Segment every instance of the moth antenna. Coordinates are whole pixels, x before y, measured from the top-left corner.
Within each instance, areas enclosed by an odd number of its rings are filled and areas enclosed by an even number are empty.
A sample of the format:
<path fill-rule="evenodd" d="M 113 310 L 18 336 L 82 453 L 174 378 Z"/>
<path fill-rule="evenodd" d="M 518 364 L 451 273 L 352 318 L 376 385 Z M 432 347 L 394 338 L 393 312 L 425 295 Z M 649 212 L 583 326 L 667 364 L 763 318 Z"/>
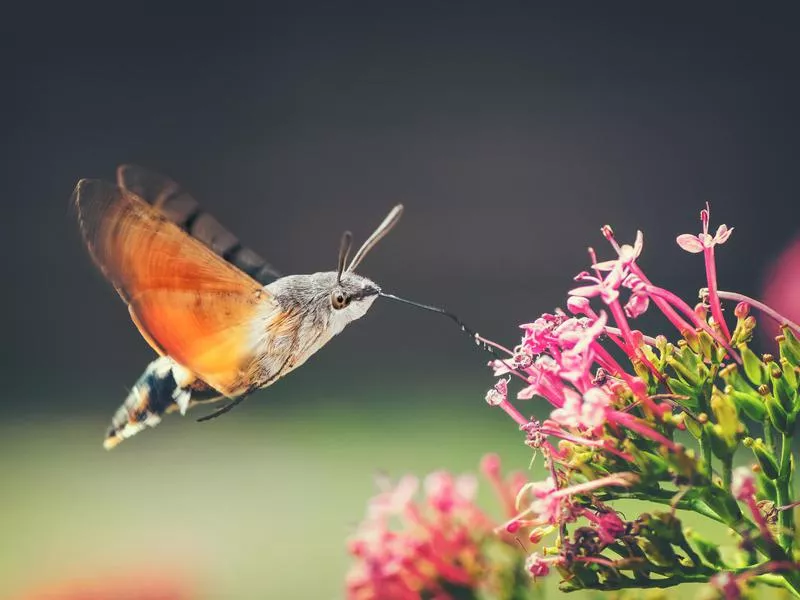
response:
<path fill-rule="evenodd" d="M 345 265 L 351 249 L 352 247 L 352 235 L 350 231 L 345 231 L 341 239 L 338 259 L 337 276 L 337 283 L 341 283 L 341 277 L 344 271 Z"/>
<path fill-rule="evenodd" d="M 398 222 L 403 212 L 404 208 L 402 204 L 397 204 L 391 211 L 371 235 L 358 250 L 347 268 L 348 273 L 354 271 L 366 255 Z"/>
<path fill-rule="evenodd" d="M 504 360 L 507 358 L 500 355 L 496 349 L 483 341 L 475 331 L 468 326 L 456 315 L 444 309 L 429 305 L 419 303 L 388 293 L 380 292 L 379 295 L 388 299 L 413 306 L 428 311 L 444 315 L 456 323 L 462 331 L 472 338 L 478 347 L 488 352 L 497 359 Z"/>

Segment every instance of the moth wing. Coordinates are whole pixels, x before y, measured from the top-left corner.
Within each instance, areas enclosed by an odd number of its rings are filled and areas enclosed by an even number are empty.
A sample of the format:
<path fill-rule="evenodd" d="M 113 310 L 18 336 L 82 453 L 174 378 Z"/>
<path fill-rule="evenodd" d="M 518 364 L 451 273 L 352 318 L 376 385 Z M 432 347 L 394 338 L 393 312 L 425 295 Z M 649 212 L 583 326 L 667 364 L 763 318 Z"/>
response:
<path fill-rule="evenodd" d="M 73 195 L 82 233 L 93 259 L 128 305 L 133 320 L 144 337 L 157 352 L 171 357 L 225 395 L 233 396 L 243 392 L 248 386 L 249 371 L 256 365 L 256 349 L 266 336 L 269 323 L 280 314 L 280 310 L 269 293 L 250 277 L 221 258 L 205 245 L 189 236 L 160 212 L 129 191 L 98 180 L 80 180 Z"/>
<path fill-rule="evenodd" d="M 117 185 L 124 190 L 131 192 L 159 210 L 169 219 L 194 238 L 202 242 L 221 257 L 249 275 L 263 285 L 267 285 L 281 276 L 266 260 L 250 248 L 242 245 L 238 238 L 211 215 L 203 210 L 195 198 L 184 190 L 174 181 L 163 175 L 136 165 L 125 164 L 117 167 Z"/>

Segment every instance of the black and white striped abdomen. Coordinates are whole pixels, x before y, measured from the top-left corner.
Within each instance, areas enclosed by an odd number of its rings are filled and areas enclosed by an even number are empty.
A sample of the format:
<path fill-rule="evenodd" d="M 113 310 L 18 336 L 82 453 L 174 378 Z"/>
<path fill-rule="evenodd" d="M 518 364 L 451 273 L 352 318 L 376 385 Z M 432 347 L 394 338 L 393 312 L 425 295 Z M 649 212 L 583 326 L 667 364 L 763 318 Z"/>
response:
<path fill-rule="evenodd" d="M 136 382 L 125 400 L 112 417 L 112 421 L 104 441 L 104 447 L 109 449 L 146 428 L 157 426 L 164 414 L 177 410 L 184 414 L 191 404 L 212 400 L 221 397 L 218 392 L 193 376 L 190 372 L 167 356 L 162 356 L 150 363 Z"/>

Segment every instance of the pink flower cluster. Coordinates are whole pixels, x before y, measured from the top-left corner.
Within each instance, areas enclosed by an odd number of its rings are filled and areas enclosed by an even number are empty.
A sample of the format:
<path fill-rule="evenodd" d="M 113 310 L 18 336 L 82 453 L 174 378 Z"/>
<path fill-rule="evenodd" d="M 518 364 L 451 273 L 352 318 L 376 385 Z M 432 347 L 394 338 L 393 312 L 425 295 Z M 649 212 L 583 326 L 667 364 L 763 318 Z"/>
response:
<path fill-rule="evenodd" d="M 506 520 L 496 523 L 474 504 L 476 480 L 439 471 L 425 479 L 423 500 L 418 499 L 418 480 L 406 477 L 371 500 L 366 518 L 349 546 L 357 562 L 348 579 L 348 596 L 351 600 L 476 597 L 511 597 L 510 591 L 497 588 L 497 579 L 519 582 L 520 568 L 537 578 L 559 570 L 562 590 L 664 587 L 685 582 L 711 582 L 724 597 L 739 598 L 742 586 L 765 574 L 782 573 L 790 589 L 800 590 L 793 551 L 792 484 L 791 434 L 798 414 L 797 389 L 800 378 L 800 326 L 755 299 L 718 289 L 714 249 L 728 240 L 733 230 L 722 224 L 713 236 L 709 231 L 709 206 L 701 211 L 702 232 L 676 238 L 680 248 L 705 256 L 706 284 L 695 307 L 651 281 L 638 264 L 644 240 L 639 231 L 632 245 L 619 244 L 608 225 L 601 230 L 617 256 L 601 262 L 590 247 L 591 271 L 578 274 L 564 308 L 522 325 L 521 341 L 513 350 L 476 335 L 475 340 L 497 357 L 489 363 L 498 381 L 485 394 L 486 403 L 505 412 L 524 435 L 525 443 L 544 459 L 547 478 L 529 483 L 520 475 L 503 478 L 497 456 L 486 456 L 481 469 L 502 503 Z M 715 546 L 682 525 L 674 510 L 689 510 L 734 528 L 740 536 L 744 568 L 733 569 Z M 761 359 L 747 346 L 757 322 L 749 310 L 756 309 L 782 324 L 779 363 L 769 353 Z M 663 336 L 651 337 L 634 328 L 634 321 L 654 306 L 679 333 L 675 344 Z M 670 510 L 645 512 L 629 520 L 610 505 L 620 498 L 654 501 Z M 515 403 L 537 397 L 547 400 L 550 413 L 542 420 L 526 416 Z M 752 448 L 761 469 L 733 468 L 733 457 L 740 443 Z M 765 426 L 765 440 L 746 438 L 745 417 Z M 736 325 L 731 332 L 722 312 L 722 300 L 735 302 Z M 672 439 L 682 429 L 698 441 L 699 448 L 689 450 Z M 514 551 L 509 561 L 499 568 L 491 543 Z M 509 394 L 514 379 L 523 382 L 513 401 Z M 781 435 L 781 457 L 778 465 L 775 431 Z M 755 550 L 768 560 L 755 563 Z"/>
<path fill-rule="evenodd" d="M 493 540 L 498 524 L 476 506 L 477 478 L 467 475 L 456 477 L 444 470 L 428 475 L 422 486 L 424 494 L 422 500 L 418 499 L 420 485 L 416 477 L 403 477 L 394 487 L 384 482 L 384 489 L 369 502 L 366 517 L 349 543 L 349 551 L 357 560 L 347 579 L 347 597 L 352 600 L 397 599 L 417 599 L 421 597 L 442 600 L 453 598 L 457 589 L 471 590 L 485 587 L 489 581 L 484 553 L 486 539 Z M 482 470 L 508 514 L 514 513 L 514 499 L 526 481 L 522 474 L 514 474 L 504 479 L 501 474 L 499 458 L 495 455 L 489 455 L 483 459 Z"/>
<path fill-rule="evenodd" d="M 557 310 L 522 326 L 522 341 L 513 351 L 483 339 L 509 356 L 489 363 L 497 377 L 504 376 L 487 394 L 486 402 L 505 411 L 526 434 L 528 445 L 542 450 L 551 475 L 546 481 L 529 484 L 525 489 L 531 499 L 516 519 L 534 528 L 536 538 L 544 525 L 554 529 L 581 516 L 587 518 L 601 540 L 609 544 L 623 529 L 615 512 L 608 510 L 601 520 L 585 510 L 575 509 L 568 500 L 572 495 L 592 492 L 606 486 L 630 486 L 636 479 L 632 473 L 614 473 L 587 483 L 563 488 L 573 470 L 570 464 L 574 446 L 585 448 L 633 466 L 634 458 L 618 442 L 630 437 L 644 438 L 673 453 L 681 450 L 658 425 L 670 419 L 675 403 L 660 402 L 648 392 L 648 381 L 663 381 L 663 374 L 654 364 L 653 349 L 659 342 L 634 329 L 630 322 L 654 304 L 685 338 L 706 333 L 738 362 L 739 358 L 730 346 L 731 336 L 722 318 L 717 288 L 713 253 L 714 245 L 725 243 L 733 230 L 722 225 L 713 238 L 708 233 L 709 208 L 700 212 L 704 231 L 697 236 L 679 235 L 678 244 L 689 251 L 705 253 L 708 285 L 707 305 L 692 307 L 672 293 L 653 284 L 636 263 L 643 249 L 643 233 L 638 232 L 633 245 L 619 245 L 608 225 L 601 230 L 617 254 L 615 259 L 599 262 L 593 249 L 589 249 L 593 272 L 582 272 L 574 278 L 582 284 L 570 291 L 566 311 Z M 519 401 L 541 396 L 553 406 L 548 419 L 542 422 L 525 417 L 508 399 L 508 383 L 513 376 L 525 383 L 517 395 Z M 531 554 L 530 573 L 541 576 L 555 560 Z M 615 356 L 621 351 L 637 369 L 624 368 Z M 595 311 L 590 299 L 599 299 L 605 308 Z M 704 317 L 710 308 L 714 318 L 709 324 Z M 552 443 L 550 439 L 563 440 L 567 445 Z M 618 349 L 616 353 L 607 347 L 609 342 Z M 670 421 L 681 427 L 680 419 Z"/>

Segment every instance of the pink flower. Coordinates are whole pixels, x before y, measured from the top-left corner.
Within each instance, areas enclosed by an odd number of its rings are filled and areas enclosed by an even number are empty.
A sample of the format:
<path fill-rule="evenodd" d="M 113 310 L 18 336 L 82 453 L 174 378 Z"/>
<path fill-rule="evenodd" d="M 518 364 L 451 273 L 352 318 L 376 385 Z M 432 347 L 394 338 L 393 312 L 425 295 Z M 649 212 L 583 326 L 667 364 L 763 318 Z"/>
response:
<path fill-rule="evenodd" d="M 497 406 L 507 401 L 508 389 L 507 391 L 508 380 L 502 379 L 495 384 L 495 386 L 488 391 L 485 398 L 486 402 L 491 406 Z"/>
<path fill-rule="evenodd" d="M 488 597 L 497 597 L 496 589 L 488 589 L 492 580 L 487 570 L 492 567 L 484 561 L 484 544 L 495 539 L 494 532 L 497 524 L 486 516 L 474 503 L 477 487 L 476 479 L 469 475 L 455 477 L 446 471 L 431 473 L 425 480 L 426 501 L 422 502 L 415 497 L 416 478 L 406 476 L 392 489 L 385 489 L 368 504 L 367 517 L 349 543 L 349 550 L 355 561 L 346 579 L 348 600 L 405 599 L 411 600 L 422 597 L 442 599 L 449 598 L 445 590 L 460 588 L 485 591 Z M 499 457 L 489 456 L 484 461 L 484 467 L 502 501 L 511 503 L 520 486 L 517 478 L 501 479 Z"/>
<path fill-rule="evenodd" d="M 624 307 L 625 314 L 630 318 L 637 318 L 648 309 L 650 300 L 649 295 L 646 290 L 646 286 L 639 276 L 635 274 L 629 274 L 623 282 L 623 286 L 631 290 L 631 295 L 628 301 Z"/>
<path fill-rule="evenodd" d="M 601 542 L 605 544 L 610 544 L 617 540 L 626 530 L 626 525 L 615 511 L 611 510 L 600 515 L 597 519 L 596 526 Z"/>
<path fill-rule="evenodd" d="M 571 318 L 558 327 L 554 332 L 556 334 L 558 343 L 561 348 L 569 348 L 573 349 L 577 352 L 585 352 L 596 341 L 598 337 L 604 334 L 607 321 L 607 316 L 605 312 L 601 312 L 597 319 L 592 320 Z"/>
<path fill-rule="evenodd" d="M 560 521 L 561 506 L 562 498 L 556 495 L 557 489 L 551 476 L 546 479 L 538 482 L 532 482 L 523 487 L 518 496 L 518 499 L 525 494 L 529 494 L 532 498 L 528 508 L 525 512 L 533 514 L 536 521 L 540 523 L 554 524 Z"/>
<path fill-rule="evenodd" d="M 567 302 L 567 307 L 569 311 L 573 314 L 586 314 L 589 309 L 590 311 L 590 302 L 588 298 L 581 296 L 569 296 Z"/>
<path fill-rule="evenodd" d="M 740 588 L 737 580 L 732 573 L 726 572 L 722 572 L 711 577 L 710 582 L 722 595 L 727 600 L 738 600 L 742 597 Z"/>
<path fill-rule="evenodd" d="M 638 477 L 631 473 L 622 472 L 565 488 L 557 488 L 551 476 L 541 482 L 533 482 L 526 485 L 521 489 L 518 495 L 518 503 L 522 501 L 526 496 L 530 498 L 528 506 L 517 518 L 520 519 L 527 515 L 532 515 L 535 523 L 555 525 L 574 519 L 576 515 L 570 510 L 564 510 L 568 507 L 565 503 L 571 496 L 587 494 L 603 487 L 629 487 L 638 481 Z"/>
<path fill-rule="evenodd" d="M 395 515 L 402 514 L 405 509 L 412 500 L 419 487 L 419 482 L 417 478 L 410 475 L 406 475 L 393 487 L 384 479 L 380 480 L 379 484 L 384 490 L 369 500 L 367 512 L 369 520 L 375 520 L 384 519 Z"/>
<path fill-rule="evenodd" d="M 468 507 L 474 500 L 477 489 L 477 480 L 473 476 L 465 475 L 455 478 L 447 471 L 438 471 L 428 475 L 425 479 L 424 486 L 428 502 L 434 509 L 442 513 L 449 513 L 459 508 Z"/>
<path fill-rule="evenodd" d="M 549 355 L 543 354 L 537 358 L 527 371 L 530 385 L 518 392 L 517 399 L 530 399 L 536 395 L 541 395 L 556 406 L 560 406 L 563 402 L 561 394 L 561 390 L 563 386 L 559 378 L 560 368 L 559 364 Z"/>
<path fill-rule="evenodd" d="M 610 227 L 606 225 L 602 230 L 604 235 L 612 244 L 617 251 L 619 259 L 601 262 L 594 265 L 595 268 L 601 271 L 612 271 L 616 265 L 626 270 L 640 255 L 643 249 L 643 233 L 637 230 L 634 246 L 626 245 L 618 246 L 611 231 Z"/>
<path fill-rule="evenodd" d="M 685 234 L 679 235 L 676 239 L 679 246 L 686 251 L 693 253 L 699 253 L 712 248 L 716 245 L 725 243 L 734 230 L 733 226 L 729 229 L 725 224 L 719 226 L 716 233 L 713 237 L 708 233 L 710 210 L 707 205 L 707 208 L 701 211 L 701 219 L 704 231 L 697 235 Z"/>
<path fill-rule="evenodd" d="M 559 556 L 545 557 L 536 552 L 535 552 L 528 556 L 525 562 L 525 568 L 533 578 L 542 577 L 549 574 L 551 566 L 564 560 Z"/>
<path fill-rule="evenodd" d="M 593 284 L 572 289 L 568 293 L 572 296 L 576 296 L 589 298 L 593 297 L 600 296 L 604 303 L 609 304 L 617 300 L 619 296 L 619 289 L 625 276 L 624 268 L 617 261 L 613 261 L 614 266 L 605 278 L 591 275 L 585 272 L 578 274 L 575 278 L 576 281 L 587 281 Z"/>
<path fill-rule="evenodd" d="M 520 326 L 525 332 L 523 337 L 522 344 L 525 347 L 533 354 L 540 354 L 546 350 L 553 341 L 553 331 L 557 327 L 567 318 L 563 313 L 557 314 L 545 314 L 532 323 L 526 324 Z"/>
<path fill-rule="evenodd" d="M 753 498 L 756 492 L 755 476 L 749 467 L 739 467 L 734 470 L 731 486 L 731 492 L 736 499 L 741 501 L 745 501 Z"/>
<path fill-rule="evenodd" d="M 610 407 L 611 398 L 607 392 L 597 387 L 593 387 L 582 396 L 576 391 L 569 389 L 565 390 L 566 401 L 561 408 L 553 410 L 551 414 L 552 420 L 566 427 L 591 431 L 605 424 L 607 420 L 607 414 Z"/>

